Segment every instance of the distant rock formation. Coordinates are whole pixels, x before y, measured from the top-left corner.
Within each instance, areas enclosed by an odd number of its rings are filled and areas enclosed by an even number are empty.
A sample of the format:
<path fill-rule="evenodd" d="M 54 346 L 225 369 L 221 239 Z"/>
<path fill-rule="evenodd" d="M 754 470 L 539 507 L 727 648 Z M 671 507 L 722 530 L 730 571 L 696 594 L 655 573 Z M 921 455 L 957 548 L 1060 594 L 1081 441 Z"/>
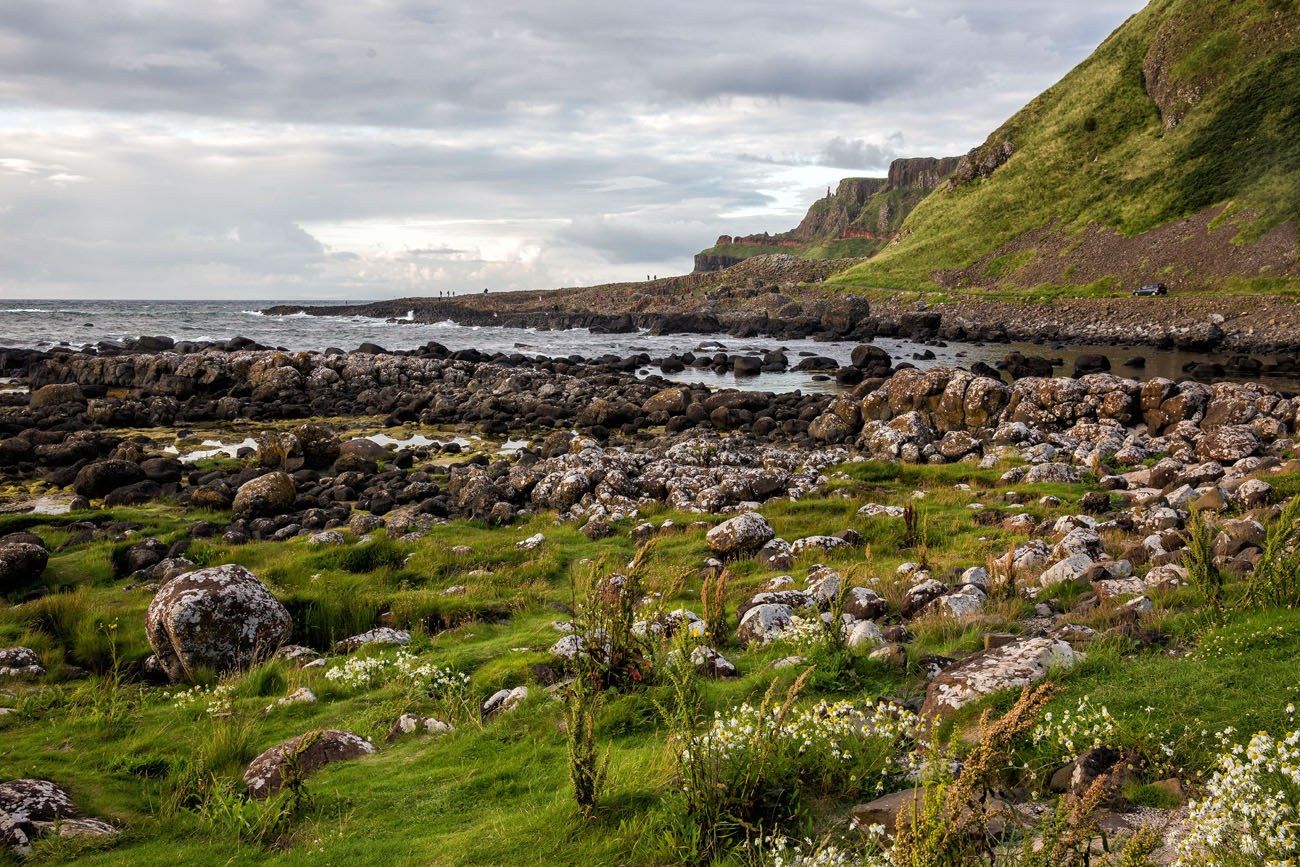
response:
<path fill-rule="evenodd" d="M 763 233 L 740 236 L 721 235 L 713 247 L 695 256 L 695 271 L 702 273 L 728 268 L 754 255 L 785 251 L 804 253 L 817 246 L 848 241 L 856 242 L 851 250 L 836 250 L 826 255 L 870 255 L 893 238 L 912 209 L 956 170 L 961 157 L 941 158 L 924 157 L 894 160 L 886 178 L 847 178 L 841 181 L 836 190 L 813 204 L 796 229 L 778 234 Z"/>

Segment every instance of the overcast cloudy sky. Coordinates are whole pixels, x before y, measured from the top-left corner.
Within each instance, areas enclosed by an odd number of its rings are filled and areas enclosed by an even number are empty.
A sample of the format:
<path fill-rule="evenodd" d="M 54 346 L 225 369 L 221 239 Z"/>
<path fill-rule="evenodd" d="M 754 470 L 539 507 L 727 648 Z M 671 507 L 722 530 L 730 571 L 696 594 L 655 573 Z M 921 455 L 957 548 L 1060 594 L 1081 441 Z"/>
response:
<path fill-rule="evenodd" d="M 453 289 L 555 287 L 688 271 L 691 254 L 721 234 L 789 228 L 827 185 L 847 175 L 882 174 L 894 156 L 961 154 L 1082 58 L 1142 1 L 912 0 L 677 0 L 631 3 L 614 0 L 220 0 L 15 0 L 0 4 L 0 297 L 365 298 Z"/>

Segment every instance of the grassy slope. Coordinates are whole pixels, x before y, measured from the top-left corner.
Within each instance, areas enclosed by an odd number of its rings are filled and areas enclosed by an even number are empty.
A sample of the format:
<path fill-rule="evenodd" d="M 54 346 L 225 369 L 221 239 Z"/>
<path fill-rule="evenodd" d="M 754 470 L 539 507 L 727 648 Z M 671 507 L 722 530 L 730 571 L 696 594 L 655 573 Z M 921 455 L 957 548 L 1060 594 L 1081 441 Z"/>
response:
<path fill-rule="evenodd" d="M 883 243 L 876 240 L 854 238 L 813 243 L 797 247 L 774 245 L 737 245 L 715 246 L 701 252 L 705 255 L 720 255 L 738 258 L 749 258 L 757 256 L 777 254 L 792 255 L 807 259 L 825 259 L 869 257 L 882 248 Z"/>
<path fill-rule="evenodd" d="M 994 132 L 989 142 L 1013 141 L 1017 153 L 988 179 L 936 191 L 914 210 L 905 223 L 905 237 L 872 259 L 835 279 L 841 284 L 920 289 L 932 288 L 934 271 L 968 267 L 1018 236 L 1059 219 L 1071 231 L 1096 223 L 1131 235 L 1215 205 L 1230 204 L 1237 214 L 1253 214 L 1241 222 L 1239 239 L 1245 243 L 1280 222 L 1300 219 L 1300 140 L 1293 132 L 1300 120 L 1300 49 L 1277 34 L 1297 33 L 1300 5 L 1292 0 L 1154 0 L 1073 71 Z M 1179 60 L 1170 67 L 1175 81 L 1199 88 L 1204 97 L 1177 127 L 1166 132 L 1156 106 L 1144 88 L 1142 62 L 1164 22 L 1175 19 L 1178 38 L 1170 37 Z"/>
<path fill-rule="evenodd" d="M 165 805 L 187 762 L 199 757 L 204 768 L 234 785 L 246 761 L 273 743 L 317 726 L 348 727 L 381 742 L 388 725 L 400 712 L 423 708 L 394 686 L 350 694 L 315 673 L 270 664 L 236 679 L 235 715 L 215 720 L 128 685 L 114 690 L 102 674 L 109 661 L 106 626 L 115 620 L 118 651 L 129 664 L 147 653 L 141 626 L 149 595 L 111 577 L 111 541 L 71 546 L 53 558 L 50 573 L 61 593 L 0 612 L 0 647 L 19 642 L 39 650 L 55 679 L 0 698 L 20 712 L 0 720 L 0 779 L 35 775 L 68 784 L 85 811 L 121 822 L 128 831 L 114 846 L 80 852 L 87 864 L 245 863 L 654 864 L 680 862 L 669 836 L 676 813 L 671 756 L 654 703 L 667 697 L 657 688 L 609 697 L 599 722 L 602 744 L 612 753 L 611 789 L 594 821 L 577 820 L 568 787 L 560 707 L 538 694 L 518 711 L 481 726 L 468 721 L 446 739 L 413 738 L 382 748 L 376 757 L 325 769 L 308 783 L 316 807 L 282 852 L 239 841 L 233 823 Z M 391 609 L 401 622 L 460 624 L 436 634 L 418 628 L 412 648 L 426 659 L 471 673 L 478 700 L 500 687 L 532 682 L 532 665 L 545 661 L 574 578 L 619 567 L 634 551 L 626 532 L 596 543 L 543 514 L 524 526 L 492 530 L 464 521 L 442 527 L 415 544 L 381 542 L 366 556 L 351 548 L 313 552 L 300 541 L 229 547 L 205 541 L 191 551 L 200 562 L 243 562 L 268 582 L 294 612 L 295 639 L 319 646 L 371 624 L 375 612 Z M 1141 744 L 1152 726 L 1187 721 L 1196 736 L 1178 740 L 1178 765 L 1193 775 L 1209 766 L 1210 747 L 1199 727 L 1277 727 L 1294 692 L 1294 658 L 1300 650 L 1300 615 L 1284 610 L 1232 616 L 1222 630 L 1209 628 L 1184 591 L 1159 597 L 1153 624 L 1170 630 L 1181 645 L 1204 648 L 1191 656 L 1109 642 L 1092 649 L 1087 664 L 1064 676 L 1063 708 L 1088 693 L 1115 710 L 1123 737 Z M 1000 470 L 859 463 L 846 466 L 822 495 L 763 509 L 785 539 L 852 526 L 864 533 L 871 556 L 841 551 L 817 558 L 860 576 L 885 575 L 878 587 L 896 602 L 903 583 L 892 578 L 896 564 L 917 554 L 901 549 L 901 520 L 857 518 L 861 502 L 905 503 L 922 488 L 936 574 L 978 563 L 1007 549 L 1014 536 L 976 524 L 967 503 L 989 495 Z M 649 560 L 648 586 L 663 593 L 667 608 L 698 605 L 697 567 L 706 549 L 700 530 L 662 537 Z M 971 623 L 917 622 L 911 657 L 975 651 L 985 631 L 1016 630 L 1028 603 L 1007 601 Z M 814 679 L 809 696 L 918 695 L 925 681 L 916 668 L 901 674 L 862 659 L 849 675 Z M 706 685 L 706 702 L 717 708 L 760 696 L 772 681 L 793 678 L 763 668 L 789 650 L 722 648 L 745 675 L 739 681 Z M 1040 519 L 1073 511 L 1088 485 L 1023 487 Z M 165 542 L 181 537 L 190 518 L 170 508 L 120 510 Z M 731 594 L 733 606 L 772 576 L 752 562 L 741 562 Z M 300 685 L 309 685 L 322 700 L 265 714 L 265 706 Z M 38 847 L 35 863 L 60 863 L 77 847 L 49 840 Z M 810 803 L 804 820 L 817 823 L 842 815 L 849 803 Z M 35 527 L 53 545 L 66 538 L 65 519 L 48 518 Z M 56 682 L 66 663 L 101 672 L 80 683 Z M 520 553 L 512 543 L 540 530 L 548 539 L 539 553 Z M 455 583 L 469 586 L 465 596 L 445 597 L 439 592 Z M 1048 492 L 1065 500 L 1058 508 L 1036 504 Z M 1279 491 L 1300 488 L 1300 479 L 1275 479 Z M 0 518 L 0 533 L 32 520 Z M 449 553 L 455 543 L 475 549 L 467 559 Z M 649 517 L 687 522 L 692 516 L 658 512 Z"/>

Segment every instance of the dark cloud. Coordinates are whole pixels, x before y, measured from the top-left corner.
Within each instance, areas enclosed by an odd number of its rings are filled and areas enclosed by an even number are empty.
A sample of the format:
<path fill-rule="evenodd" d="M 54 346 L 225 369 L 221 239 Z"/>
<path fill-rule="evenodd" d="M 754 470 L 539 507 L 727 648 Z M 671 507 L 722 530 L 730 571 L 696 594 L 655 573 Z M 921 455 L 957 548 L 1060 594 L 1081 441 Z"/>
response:
<path fill-rule="evenodd" d="M 417 0 L 279 0 L 126 4 L 44 0 L 0 5 L 0 297 L 39 293 L 382 294 L 462 285 L 549 286 L 686 270 L 690 254 L 721 233 L 786 228 L 798 219 L 812 191 L 848 173 L 880 173 L 902 152 L 946 154 L 969 148 L 1140 6 L 1140 0 L 1072 4 L 810 0 L 799 5 L 663 0 L 647 4 L 508 0 L 456 4 Z"/>

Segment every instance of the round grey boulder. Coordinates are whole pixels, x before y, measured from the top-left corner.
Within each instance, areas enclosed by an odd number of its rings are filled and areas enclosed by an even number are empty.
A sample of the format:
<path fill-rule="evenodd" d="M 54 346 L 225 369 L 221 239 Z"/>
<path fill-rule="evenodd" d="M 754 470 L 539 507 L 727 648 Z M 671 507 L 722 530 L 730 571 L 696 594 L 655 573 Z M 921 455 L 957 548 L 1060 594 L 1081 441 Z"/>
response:
<path fill-rule="evenodd" d="M 287 610 L 251 572 L 236 564 L 192 571 L 171 579 L 158 592 L 148 608 L 146 619 L 147 637 L 161 667 L 172 681 L 190 680 L 196 671 L 203 668 L 222 673 L 245 669 L 273 655 L 289 639 L 292 621 Z"/>
<path fill-rule="evenodd" d="M 774 530 L 763 516 L 755 512 L 748 512 L 727 520 L 710 529 L 706 535 L 707 544 L 713 553 L 722 557 L 735 557 L 754 552 L 760 549 L 775 536 Z"/>

